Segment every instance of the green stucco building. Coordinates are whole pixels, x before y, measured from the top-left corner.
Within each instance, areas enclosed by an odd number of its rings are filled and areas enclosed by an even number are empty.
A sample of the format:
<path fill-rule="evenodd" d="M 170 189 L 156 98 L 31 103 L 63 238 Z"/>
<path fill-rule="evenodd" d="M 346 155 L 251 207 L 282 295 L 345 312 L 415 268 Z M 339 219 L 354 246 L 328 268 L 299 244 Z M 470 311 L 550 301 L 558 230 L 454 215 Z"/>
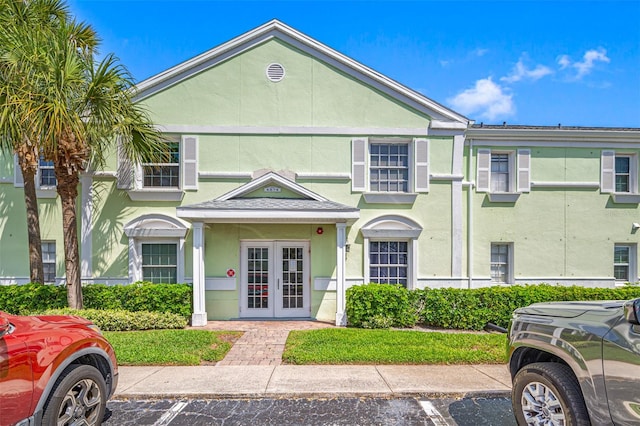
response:
<path fill-rule="evenodd" d="M 170 163 L 133 165 L 119 158 L 115 148 L 105 169 L 83 176 L 80 187 L 82 282 L 116 284 L 144 281 L 194 283 L 194 326 L 215 319 L 250 318 L 311 318 L 345 324 L 344 295 L 347 287 L 367 282 L 399 283 L 410 288 L 437 287 L 474 288 L 482 286 L 539 283 L 608 287 L 638 281 L 639 177 L 640 129 L 481 125 L 443 106 L 275 20 L 138 84 L 137 101 L 147 108 L 158 127 L 167 134 L 173 153 Z M 21 178 L 11 157 L 0 157 L 0 284 L 23 283 L 29 281 L 25 211 Z M 48 281 L 64 282 L 64 269 L 60 211 L 50 167 L 43 163 L 38 177 L 43 244 Z"/>

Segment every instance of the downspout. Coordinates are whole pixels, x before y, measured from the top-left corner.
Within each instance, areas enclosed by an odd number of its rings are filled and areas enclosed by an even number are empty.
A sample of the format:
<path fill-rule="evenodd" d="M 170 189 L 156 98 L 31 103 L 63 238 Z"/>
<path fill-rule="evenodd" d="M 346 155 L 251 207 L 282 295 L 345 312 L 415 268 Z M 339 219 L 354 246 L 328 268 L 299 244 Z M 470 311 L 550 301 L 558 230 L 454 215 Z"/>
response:
<path fill-rule="evenodd" d="M 469 138 L 468 183 L 468 208 L 467 241 L 468 254 L 467 259 L 468 289 L 472 289 L 473 275 L 473 204 L 472 193 L 475 185 L 475 181 L 472 177 L 473 144 L 473 140 Z"/>

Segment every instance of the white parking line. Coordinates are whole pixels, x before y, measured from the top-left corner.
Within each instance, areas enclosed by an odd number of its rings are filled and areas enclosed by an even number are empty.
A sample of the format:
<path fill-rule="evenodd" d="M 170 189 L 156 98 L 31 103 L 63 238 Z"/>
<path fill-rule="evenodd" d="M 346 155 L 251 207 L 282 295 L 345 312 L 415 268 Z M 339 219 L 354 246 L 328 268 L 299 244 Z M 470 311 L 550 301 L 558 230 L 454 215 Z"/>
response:
<path fill-rule="evenodd" d="M 422 400 L 419 402 L 425 412 L 429 417 L 430 420 L 437 426 L 450 426 L 448 422 L 444 418 L 430 401 Z"/>
<path fill-rule="evenodd" d="M 155 422 L 153 426 L 165 426 L 169 424 L 189 403 L 182 401 L 176 403 Z"/>

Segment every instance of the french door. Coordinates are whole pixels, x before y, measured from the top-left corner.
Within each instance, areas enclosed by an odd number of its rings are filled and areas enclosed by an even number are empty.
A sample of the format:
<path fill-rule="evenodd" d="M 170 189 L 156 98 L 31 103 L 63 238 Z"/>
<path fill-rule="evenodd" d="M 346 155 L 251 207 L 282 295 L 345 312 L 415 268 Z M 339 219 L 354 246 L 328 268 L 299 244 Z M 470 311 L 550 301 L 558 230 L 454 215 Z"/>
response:
<path fill-rule="evenodd" d="M 241 243 L 241 317 L 278 318 L 310 317 L 309 281 L 309 241 L 246 241 Z"/>

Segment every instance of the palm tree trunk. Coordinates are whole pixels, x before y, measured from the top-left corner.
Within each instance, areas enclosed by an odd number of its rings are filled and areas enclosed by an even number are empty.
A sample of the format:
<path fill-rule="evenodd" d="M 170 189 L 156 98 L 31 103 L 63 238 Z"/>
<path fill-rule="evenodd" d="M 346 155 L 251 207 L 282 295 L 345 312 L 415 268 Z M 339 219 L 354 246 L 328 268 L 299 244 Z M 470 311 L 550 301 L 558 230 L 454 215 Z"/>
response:
<path fill-rule="evenodd" d="M 62 206 L 62 214 L 64 241 L 65 263 L 68 306 L 72 309 L 83 309 L 83 300 L 80 276 L 80 269 L 78 239 L 76 201 L 78 194 L 79 177 L 77 173 L 68 173 L 66 167 L 56 165 L 55 170 L 57 181 L 57 191 L 60 197 Z"/>
<path fill-rule="evenodd" d="M 24 191 L 27 219 L 27 223 L 29 250 L 30 278 L 30 282 L 35 283 L 44 283 L 44 274 L 42 258 L 42 249 L 38 205 L 36 191 L 35 174 L 34 170 L 29 167 L 21 167 L 24 180 Z"/>

